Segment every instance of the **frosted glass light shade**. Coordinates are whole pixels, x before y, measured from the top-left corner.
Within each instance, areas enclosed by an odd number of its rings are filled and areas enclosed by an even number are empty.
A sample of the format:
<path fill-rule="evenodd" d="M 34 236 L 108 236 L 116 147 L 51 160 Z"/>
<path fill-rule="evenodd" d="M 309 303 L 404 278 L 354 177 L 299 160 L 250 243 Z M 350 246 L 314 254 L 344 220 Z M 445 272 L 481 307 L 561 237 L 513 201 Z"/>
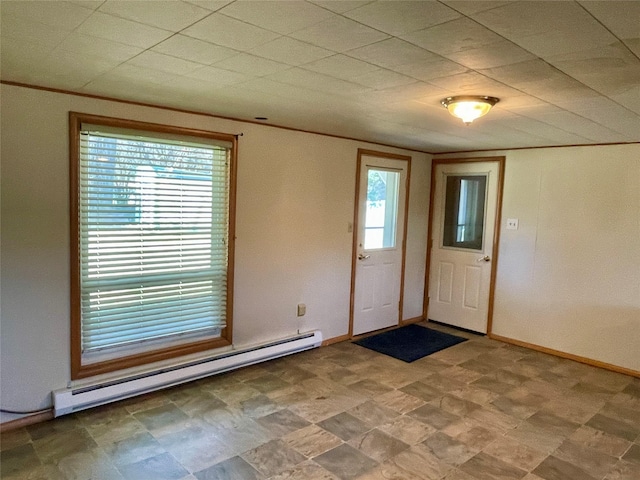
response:
<path fill-rule="evenodd" d="M 456 96 L 446 98 L 441 101 L 442 105 L 454 116 L 461 119 L 467 126 L 476 119 L 487 114 L 492 107 L 500 100 L 496 97 L 482 96 Z"/>

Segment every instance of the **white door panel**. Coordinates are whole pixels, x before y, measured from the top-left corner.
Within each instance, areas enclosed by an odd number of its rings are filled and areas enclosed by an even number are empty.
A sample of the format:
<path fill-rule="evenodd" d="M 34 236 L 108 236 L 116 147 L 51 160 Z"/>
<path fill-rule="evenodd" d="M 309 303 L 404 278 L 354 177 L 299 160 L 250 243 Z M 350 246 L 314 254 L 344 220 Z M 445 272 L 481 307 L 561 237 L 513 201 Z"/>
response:
<path fill-rule="evenodd" d="M 360 172 L 358 194 L 354 280 L 354 293 L 352 335 L 357 335 L 400 324 L 401 277 L 402 273 L 405 217 L 406 189 L 408 177 L 408 160 L 362 155 L 360 159 Z"/>
<path fill-rule="evenodd" d="M 487 327 L 491 273 L 491 262 L 497 205 L 499 174 L 499 163 L 495 161 L 439 164 L 434 168 L 434 195 L 429 282 L 429 296 L 428 319 L 483 333 L 487 333 Z"/>
<path fill-rule="evenodd" d="M 450 304 L 452 303 L 453 281 L 454 264 L 449 262 L 440 262 L 439 267 L 438 293 L 437 298 L 440 303 Z"/>

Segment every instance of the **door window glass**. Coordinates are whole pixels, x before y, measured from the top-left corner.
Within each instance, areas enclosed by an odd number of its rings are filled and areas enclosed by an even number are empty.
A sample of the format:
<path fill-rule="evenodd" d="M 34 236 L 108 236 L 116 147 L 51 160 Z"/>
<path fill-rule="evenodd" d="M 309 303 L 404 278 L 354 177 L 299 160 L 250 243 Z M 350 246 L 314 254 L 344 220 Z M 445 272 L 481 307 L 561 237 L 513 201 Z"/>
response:
<path fill-rule="evenodd" d="M 486 175 L 463 176 L 453 175 L 447 175 L 443 234 L 443 246 L 476 250 L 482 250 L 485 212 L 486 184 L 487 179 Z"/>
<path fill-rule="evenodd" d="M 368 169 L 367 199 L 366 206 L 364 249 L 394 248 L 396 244 L 396 231 L 400 172 L 377 169 Z"/>

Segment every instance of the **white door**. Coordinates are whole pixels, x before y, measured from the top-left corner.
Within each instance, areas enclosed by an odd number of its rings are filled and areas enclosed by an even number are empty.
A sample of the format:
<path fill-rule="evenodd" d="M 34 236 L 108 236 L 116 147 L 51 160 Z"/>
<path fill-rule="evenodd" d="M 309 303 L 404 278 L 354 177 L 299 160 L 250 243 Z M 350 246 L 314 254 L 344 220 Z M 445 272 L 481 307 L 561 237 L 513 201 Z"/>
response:
<path fill-rule="evenodd" d="M 428 319 L 478 332 L 487 333 L 492 257 L 497 206 L 500 165 L 498 161 L 436 164 L 434 171 L 435 189 L 431 231 L 431 253 L 429 271 L 429 292 Z"/>
<path fill-rule="evenodd" d="M 353 315 L 352 334 L 356 335 L 400 324 L 401 277 L 403 269 L 406 201 L 409 161 L 399 159 L 365 155 L 359 157 L 359 176 L 355 257 Z"/>

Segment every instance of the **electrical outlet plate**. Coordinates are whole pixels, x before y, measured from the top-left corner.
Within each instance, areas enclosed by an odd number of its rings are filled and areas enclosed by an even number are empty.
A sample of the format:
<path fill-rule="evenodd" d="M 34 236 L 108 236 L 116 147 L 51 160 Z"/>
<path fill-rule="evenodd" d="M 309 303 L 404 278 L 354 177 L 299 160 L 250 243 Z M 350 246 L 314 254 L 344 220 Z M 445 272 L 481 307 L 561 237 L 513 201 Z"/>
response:
<path fill-rule="evenodd" d="M 519 222 L 517 218 L 508 218 L 507 221 L 506 225 L 506 229 L 511 230 L 517 230 L 518 228 L 518 224 Z"/>

